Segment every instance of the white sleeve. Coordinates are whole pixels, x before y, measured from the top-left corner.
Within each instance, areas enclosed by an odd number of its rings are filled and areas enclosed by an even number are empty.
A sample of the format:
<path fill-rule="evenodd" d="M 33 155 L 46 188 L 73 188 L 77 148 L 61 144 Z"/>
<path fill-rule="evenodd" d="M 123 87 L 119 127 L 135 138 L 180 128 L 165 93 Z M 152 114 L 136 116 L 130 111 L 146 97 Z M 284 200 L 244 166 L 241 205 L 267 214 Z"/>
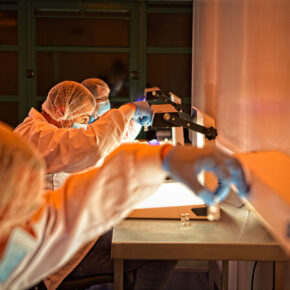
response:
<path fill-rule="evenodd" d="M 116 148 L 119 146 L 129 125 L 131 117 L 134 112 L 129 106 L 122 106 L 126 109 L 112 109 L 95 122 L 88 126 L 87 130 L 70 128 L 58 128 L 47 122 L 33 122 L 21 125 L 16 130 L 17 133 L 35 145 L 37 150 L 46 162 L 48 174 L 62 172 L 70 173 L 84 170 L 95 165 L 100 159 L 105 157 Z"/>
<path fill-rule="evenodd" d="M 132 119 L 129 124 L 128 129 L 125 135 L 122 140 L 122 143 L 126 143 L 134 141 L 140 132 L 142 127 L 141 125 L 137 123 L 134 119 Z"/>
<path fill-rule="evenodd" d="M 150 146 L 146 144 L 129 144 L 121 146 L 106 158 L 102 167 L 80 174 L 71 176 L 59 190 L 48 195 L 48 204 L 57 205 L 56 209 L 64 209 L 55 212 L 62 221 L 65 213 L 66 226 L 72 230 L 76 240 L 81 244 L 91 239 L 109 229 L 127 215 L 130 210 L 139 202 L 153 193 L 159 186 L 162 182 L 166 174 L 162 168 L 161 153 L 165 146 Z"/>
<path fill-rule="evenodd" d="M 45 194 L 45 204 L 38 214 L 38 218 L 34 217 L 31 223 L 38 240 L 38 244 L 34 252 L 25 259 L 14 276 L 10 277 L 14 284 L 13 288 L 17 289 L 17 285 L 21 288 L 53 273 L 67 262 L 83 244 L 102 234 L 125 217 L 137 203 L 154 193 L 162 182 L 166 174 L 162 168 L 161 154 L 164 146 L 151 146 L 144 144 L 129 144 L 121 146 L 106 159 L 102 167 L 80 174 L 70 176 L 62 188 L 56 191 L 50 191 Z M 26 270 L 22 273 L 21 268 Z"/>

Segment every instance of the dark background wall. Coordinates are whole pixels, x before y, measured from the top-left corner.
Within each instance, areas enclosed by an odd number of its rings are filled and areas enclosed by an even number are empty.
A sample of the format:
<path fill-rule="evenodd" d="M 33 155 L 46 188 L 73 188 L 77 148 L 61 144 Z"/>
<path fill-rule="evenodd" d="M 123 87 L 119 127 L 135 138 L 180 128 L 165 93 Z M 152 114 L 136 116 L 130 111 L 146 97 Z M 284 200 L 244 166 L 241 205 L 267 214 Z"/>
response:
<path fill-rule="evenodd" d="M 64 80 L 80 81 L 89 77 L 101 77 L 111 85 L 111 99 L 113 106 L 117 107 L 124 103 L 131 101 L 142 95 L 145 86 L 159 86 L 165 93 L 172 92 L 182 97 L 185 108 L 189 112 L 191 99 L 192 6 L 192 1 L 38 1 L 34 0 L 18 1 L 0 1 L 0 61 L 2 69 L 0 71 L 0 120 L 15 126 L 22 121 L 32 106 L 39 109 L 50 88 L 57 83 Z"/>

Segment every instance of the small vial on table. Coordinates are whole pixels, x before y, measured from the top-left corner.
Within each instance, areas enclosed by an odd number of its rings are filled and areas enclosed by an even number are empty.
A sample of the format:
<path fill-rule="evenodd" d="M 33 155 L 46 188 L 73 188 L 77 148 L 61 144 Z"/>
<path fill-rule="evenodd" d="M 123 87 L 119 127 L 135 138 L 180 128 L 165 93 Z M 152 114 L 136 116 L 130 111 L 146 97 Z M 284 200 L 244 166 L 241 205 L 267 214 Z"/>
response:
<path fill-rule="evenodd" d="M 207 207 L 207 216 L 209 221 L 215 221 L 220 219 L 220 211 L 219 204 L 217 203 L 212 205 L 211 205 Z"/>
<path fill-rule="evenodd" d="M 185 216 L 185 214 L 181 214 L 181 225 L 184 226 L 186 225 Z"/>
<path fill-rule="evenodd" d="M 185 223 L 186 225 L 190 225 L 190 217 L 189 213 L 186 213 L 185 216 Z"/>

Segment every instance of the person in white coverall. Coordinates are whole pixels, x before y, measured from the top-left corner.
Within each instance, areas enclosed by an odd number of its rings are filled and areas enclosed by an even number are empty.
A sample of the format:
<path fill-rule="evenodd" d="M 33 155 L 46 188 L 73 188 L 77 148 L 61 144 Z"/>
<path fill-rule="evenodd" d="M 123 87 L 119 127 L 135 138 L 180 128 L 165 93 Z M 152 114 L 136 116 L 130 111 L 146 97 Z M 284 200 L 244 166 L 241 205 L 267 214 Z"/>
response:
<path fill-rule="evenodd" d="M 93 115 L 97 118 L 103 115 L 103 114 L 111 109 L 110 101 L 109 99 L 110 89 L 107 83 L 104 81 L 98 78 L 89 78 L 82 81 L 81 84 L 84 86 L 91 92 L 95 99 L 96 103 L 96 109 Z"/>
<path fill-rule="evenodd" d="M 70 176 L 62 187 L 54 191 L 43 192 L 45 164 L 33 147 L 26 141 L 12 132 L 8 126 L 0 123 L 0 270 L 0 289 L 26 289 L 58 269 L 69 261 L 83 244 L 95 239 L 96 236 L 101 235 L 126 216 L 135 205 L 155 192 L 168 173 L 175 178 L 184 183 L 198 194 L 206 190 L 197 182 L 197 172 L 205 165 L 214 169 L 223 180 L 227 180 L 228 184 L 234 183 L 243 194 L 247 189 L 242 170 L 237 160 L 210 149 L 200 149 L 193 147 L 174 147 L 170 145 L 154 146 L 143 144 L 126 144 L 121 146 L 108 156 L 102 166 L 83 173 Z"/>
<path fill-rule="evenodd" d="M 96 104 L 96 109 L 94 113 L 93 112 L 94 119 L 96 119 L 103 115 L 106 112 L 111 108 L 109 96 L 110 92 L 110 89 L 107 83 L 102 80 L 98 78 L 89 78 L 84 80 L 80 83 L 83 85 L 92 93 L 95 98 Z M 133 119 L 131 119 L 128 130 L 122 140 L 122 143 L 127 142 L 132 142 L 137 136 L 140 132 L 142 126 Z"/>
<path fill-rule="evenodd" d="M 149 105 L 145 102 L 124 105 L 117 109 L 113 109 L 108 111 L 91 124 L 87 124 L 91 115 L 95 113 L 97 107 L 93 95 L 81 84 L 69 80 L 58 84 L 51 89 L 42 107 L 42 114 L 33 109 L 29 112 L 29 116 L 15 129 L 16 133 L 33 143 L 40 154 L 45 160 L 47 168 L 46 183 L 46 189 L 58 189 L 70 174 L 85 170 L 93 166 L 120 145 L 127 132 L 130 123 L 134 117 L 136 121 L 141 123 L 142 116 L 151 114 Z M 110 257 L 111 241 L 111 230 L 103 236 L 83 246 L 79 251 L 67 264 L 45 280 L 45 284 L 48 289 L 54 289 L 59 286 L 65 277 L 71 273 L 70 277 L 87 277 L 97 274 L 113 272 L 113 263 Z M 136 280 L 140 286 L 146 283 L 142 280 L 150 281 L 152 286 L 151 290 L 158 289 L 164 284 L 177 261 L 139 261 L 134 263 L 126 261 L 124 265 L 125 271 L 136 271 Z M 136 285 L 135 289 L 142 289 Z"/>
<path fill-rule="evenodd" d="M 58 84 L 51 89 L 46 100 L 43 104 L 41 113 L 32 108 L 29 113 L 28 117 L 15 129 L 16 133 L 32 142 L 36 147 L 41 156 L 45 159 L 47 167 L 46 186 L 47 189 L 55 189 L 62 185 L 68 174 L 88 169 L 90 167 L 95 166 L 98 161 L 106 156 L 120 145 L 129 128 L 129 124 L 135 112 L 135 106 L 131 104 L 126 104 L 117 109 L 110 110 L 95 122 L 89 125 L 87 125 L 91 116 L 96 108 L 96 103 L 94 97 L 85 87 L 78 83 L 71 81 L 65 81 Z"/>

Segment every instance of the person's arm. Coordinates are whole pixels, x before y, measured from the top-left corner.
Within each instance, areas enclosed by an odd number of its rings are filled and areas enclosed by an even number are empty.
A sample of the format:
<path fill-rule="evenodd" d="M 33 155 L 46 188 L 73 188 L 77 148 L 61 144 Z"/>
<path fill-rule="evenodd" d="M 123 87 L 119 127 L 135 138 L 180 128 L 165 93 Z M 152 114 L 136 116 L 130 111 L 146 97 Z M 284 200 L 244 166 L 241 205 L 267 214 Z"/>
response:
<path fill-rule="evenodd" d="M 163 155 L 172 145 L 156 146 L 150 146 L 146 144 L 126 144 L 121 146 L 108 156 L 101 167 L 87 172 L 69 177 L 63 187 L 54 192 L 50 192 L 47 196 L 47 202 L 55 211 L 55 218 L 63 220 L 63 215 L 65 215 L 67 230 L 75 232 L 76 237 L 74 237 L 82 243 L 87 241 L 104 232 L 127 215 L 130 210 L 139 202 L 155 192 L 166 176 L 166 172 L 162 168 Z"/>
<path fill-rule="evenodd" d="M 112 226 L 121 221 L 137 203 L 154 193 L 162 182 L 166 174 L 162 167 L 162 156 L 168 146 L 151 146 L 144 144 L 130 144 L 121 146 L 106 159 L 102 167 L 69 177 L 61 188 L 56 191 L 50 191 L 45 194 L 45 204 L 30 222 L 38 241 L 37 246 L 22 262 L 20 268 L 26 268 L 24 275 L 17 276 L 18 271 L 15 272 L 16 277 L 10 277 L 9 280 L 18 283 L 19 289 L 36 282 L 54 272 L 66 263 L 82 245 L 109 230 Z M 17 284 L 13 284 L 16 290 Z"/>
<path fill-rule="evenodd" d="M 152 146 L 145 144 L 127 144 L 121 146 L 108 156 L 102 167 L 69 177 L 64 185 L 58 191 L 50 191 L 45 194 L 43 206 L 35 216 L 27 223 L 37 239 L 34 247 L 23 259 L 7 280 L 7 289 L 19 289 L 26 288 L 53 273 L 67 262 L 83 244 L 97 237 L 125 218 L 134 207 L 141 201 L 153 194 L 161 184 L 167 172 L 171 174 L 178 180 L 185 184 L 197 194 L 203 191 L 203 187 L 198 183 L 197 176 L 200 169 L 212 169 L 222 181 L 235 184 L 241 193 L 248 189 L 241 166 L 237 160 L 211 149 L 201 149 L 189 146 L 178 146 L 174 147 L 170 145 Z"/>
<path fill-rule="evenodd" d="M 161 184 L 168 173 L 173 174 L 175 178 L 187 186 L 197 194 L 204 190 L 203 186 L 197 181 L 198 168 L 213 165 L 216 175 L 220 177 L 222 182 L 230 179 L 232 184 L 240 184 L 239 189 L 243 191 L 248 189 L 244 178 L 241 166 L 236 159 L 211 149 L 201 149 L 190 146 L 178 146 L 174 147 L 170 145 L 152 146 L 145 144 L 126 144 L 121 146 L 108 156 L 101 167 L 87 172 L 69 177 L 63 187 L 56 191 L 48 192 L 46 196 L 46 220 L 43 224 L 44 228 L 42 243 L 44 254 L 41 255 L 48 265 L 64 264 L 85 243 L 95 238 L 108 230 L 114 225 L 118 223 L 130 213 L 138 203 L 153 194 Z M 57 269 L 49 269 L 50 273 Z M 241 171 L 238 175 L 236 170 Z"/>
<path fill-rule="evenodd" d="M 47 166 L 47 173 L 55 173 L 63 171 L 69 173 L 84 170 L 95 165 L 100 159 L 105 157 L 116 148 L 120 145 L 122 139 L 129 125 L 129 123 L 135 112 L 135 108 L 130 105 L 125 105 L 117 109 L 112 109 L 105 114 L 98 120 L 88 126 L 87 130 L 70 128 L 58 128 L 47 122 L 41 122 L 25 121 L 16 129 L 16 133 L 33 143 L 40 154 L 45 159 Z"/>

